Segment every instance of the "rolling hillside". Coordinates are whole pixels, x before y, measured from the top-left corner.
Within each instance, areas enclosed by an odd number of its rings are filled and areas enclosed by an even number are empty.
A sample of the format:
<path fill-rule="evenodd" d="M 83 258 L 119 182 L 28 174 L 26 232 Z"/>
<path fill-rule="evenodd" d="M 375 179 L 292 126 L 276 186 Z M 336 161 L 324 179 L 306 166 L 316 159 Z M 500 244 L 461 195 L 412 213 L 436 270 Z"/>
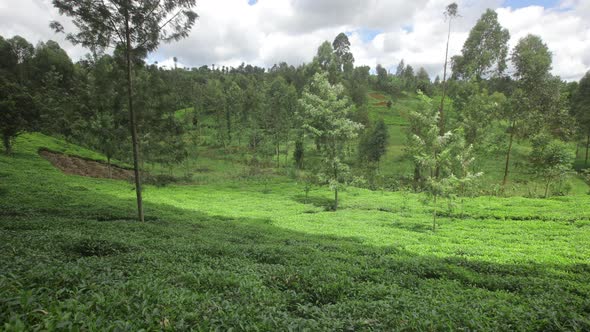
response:
<path fill-rule="evenodd" d="M 466 200 L 462 208 L 445 207 L 436 234 L 430 230 L 431 209 L 420 194 L 377 192 L 351 188 L 342 195 L 342 209 L 336 212 L 324 210 L 332 195 L 327 188 L 314 188 L 306 200 L 302 185 L 280 176 L 263 182 L 229 175 L 211 184 L 158 187 L 147 185 L 145 191 L 146 224 L 135 222 L 133 185 L 125 181 L 64 174 L 37 153 L 42 147 L 94 160 L 104 160 L 99 154 L 46 136 L 34 134 L 21 136 L 16 143 L 14 157 L 0 156 L 0 251 L 3 259 L 0 274 L 0 325 L 4 330 L 89 329 L 178 329 L 311 330 L 380 329 L 440 330 L 452 325 L 481 330 L 546 330 L 559 329 L 584 330 L 590 328 L 588 273 L 590 211 L 578 208 L 590 204 L 590 195 L 544 199 L 482 197 Z"/>

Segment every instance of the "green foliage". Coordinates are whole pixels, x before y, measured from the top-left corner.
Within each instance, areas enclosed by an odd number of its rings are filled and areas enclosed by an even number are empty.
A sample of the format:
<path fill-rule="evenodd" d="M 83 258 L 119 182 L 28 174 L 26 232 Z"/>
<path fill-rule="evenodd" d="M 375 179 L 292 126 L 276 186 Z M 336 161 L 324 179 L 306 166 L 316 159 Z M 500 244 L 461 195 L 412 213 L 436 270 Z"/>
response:
<path fill-rule="evenodd" d="M 534 175 L 545 182 L 545 190 L 544 195 L 546 199 L 549 194 L 549 185 L 557 181 L 561 181 L 571 172 L 573 163 L 575 156 L 566 144 L 557 140 L 552 140 L 545 136 L 538 136 L 533 141 L 533 146 L 530 157 L 530 165 Z"/>
<path fill-rule="evenodd" d="M 328 183 L 330 187 L 335 193 L 335 208 L 338 208 L 338 189 L 346 182 L 350 168 L 344 161 L 346 143 L 355 138 L 362 125 L 347 118 L 353 109 L 348 100 L 343 94 L 344 90 L 342 86 L 330 84 L 327 78 L 327 74 L 316 74 L 310 83 L 299 102 L 303 121 L 303 129 L 321 145 L 323 171 L 319 175 L 323 182 Z"/>
<path fill-rule="evenodd" d="M 417 82 L 413 67 L 412 66 L 408 64 L 405 69 L 403 73 L 402 79 L 404 84 L 404 90 L 412 92 L 416 91 L 417 87 Z"/>
<path fill-rule="evenodd" d="M 350 49 L 350 41 L 345 33 L 341 33 L 337 35 L 332 44 L 334 52 L 334 59 L 336 62 L 339 71 L 342 72 L 345 77 L 350 77 L 353 71 L 354 65 L 354 57 Z"/>
<path fill-rule="evenodd" d="M 351 79 L 348 83 L 348 88 L 351 99 L 357 107 L 361 107 L 367 104 L 368 100 L 367 96 L 368 90 L 369 81 L 370 73 L 370 67 L 366 66 L 362 66 L 354 68 Z"/>
<path fill-rule="evenodd" d="M 301 169 L 303 168 L 304 156 L 304 145 L 302 141 L 303 140 L 297 140 L 295 143 L 295 148 L 293 153 L 293 155 L 297 169 Z"/>
<path fill-rule="evenodd" d="M 297 94 L 294 87 L 287 84 L 281 76 L 269 83 L 265 90 L 265 100 L 264 105 L 258 119 L 260 127 L 268 138 L 275 148 L 277 159 L 277 168 L 280 164 L 280 144 L 283 140 L 287 141 L 289 132 L 292 127 L 295 115 L 297 104 Z"/>
<path fill-rule="evenodd" d="M 387 69 L 382 66 L 383 65 L 377 64 L 376 68 L 377 78 L 377 86 L 379 90 L 386 91 L 388 88 L 388 76 Z"/>
<path fill-rule="evenodd" d="M 512 60 L 516 68 L 515 76 L 525 85 L 530 88 L 530 86 L 534 85 L 540 81 L 544 80 L 552 66 L 551 52 L 549 50 L 547 46 L 540 37 L 530 34 L 525 37 L 521 38 L 512 53 Z"/>
<path fill-rule="evenodd" d="M 437 197 L 448 197 L 458 194 L 464 194 L 468 185 L 482 174 L 471 172 L 470 168 L 474 159 L 471 146 L 467 146 L 461 135 L 449 131 L 443 135 L 439 135 L 438 118 L 438 112 L 433 108 L 431 99 L 423 94 L 421 110 L 410 113 L 410 127 L 408 133 L 408 146 L 407 150 L 415 165 L 415 182 L 424 183 L 423 189 L 433 198 L 433 232 L 436 228 L 437 208 Z"/>
<path fill-rule="evenodd" d="M 411 111 L 408 115 L 409 125 L 406 132 L 407 136 L 407 141 L 403 151 L 410 157 L 414 165 L 414 186 L 420 186 L 424 180 L 423 172 L 430 173 L 434 171 L 430 168 L 434 165 L 426 165 L 425 160 L 435 155 L 435 142 L 438 137 L 438 113 L 432 105 L 432 99 L 421 93 L 419 93 L 421 103 L 418 109 Z"/>
<path fill-rule="evenodd" d="M 359 145 L 360 160 L 372 163 L 378 163 L 386 152 L 389 138 L 389 133 L 384 121 L 382 119 L 377 122 L 373 128 L 367 128 L 369 129 L 361 138 Z"/>
<path fill-rule="evenodd" d="M 64 175 L 36 154 L 42 146 L 90 157 L 97 153 L 46 136 L 25 134 L 16 139 L 14 158 L 0 156 L 0 196 L 0 250 L 3 256 L 0 277 L 0 324 L 3 330 L 217 330 L 397 330 L 444 330 L 459 327 L 475 330 L 589 330 L 590 324 L 586 310 L 590 295 L 588 258 L 589 210 L 579 208 L 590 204 L 590 196 L 585 195 L 544 199 L 483 197 L 466 199 L 463 216 L 441 212 L 442 226 L 433 235 L 423 223 L 432 212 L 420 205 L 421 194 L 370 191 L 353 188 L 344 193 L 343 209 L 331 213 L 316 205 L 327 201 L 331 192 L 318 186 L 310 189 L 307 204 L 293 198 L 302 193 L 302 186 L 281 178 L 270 179 L 267 194 L 261 193 L 262 183 L 232 179 L 222 182 L 192 186 L 147 187 L 146 202 L 152 219 L 143 224 L 135 223 L 129 209 L 134 203 L 134 194 L 127 182 Z"/>
<path fill-rule="evenodd" d="M 425 69 L 421 67 L 418 72 L 415 79 L 416 81 L 416 88 L 424 93 L 429 96 L 432 96 L 433 94 L 432 84 L 429 76 Z"/>
<path fill-rule="evenodd" d="M 204 88 L 202 99 L 204 111 L 210 114 L 213 114 L 216 122 L 216 126 L 217 142 L 221 143 L 224 147 L 227 143 L 228 139 L 227 135 L 229 131 L 227 126 L 226 95 L 223 90 L 223 86 L 220 80 L 214 79 L 208 81 Z"/>
<path fill-rule="evenodd" d="M 586 138 L 585 145 L 584 166 L 588 167 L 590 143 L 590 72 L 587 72 L 584 77 L 580 80 L 579 85 L 572 95 L 571 109 L 572 113 L 577 122 L 578 137 L 582 137 Z"/>
<path fill-rule="evenodd" d="M 24 131 L 33 129 L 36 121 L 38 120 L 38 116 L 33 99 L 27 89 L 19 84 L 9 81 L 6 77 L 0 76 L 0 132 L 2 135 L 3 143 L 6 154 L 12 154 L 11 141 Z"/>
<path fill-rule="evenodd" d="M 319 69 L 325 72 L 327 72 L 334 61 L 334 54 L 332 45 L 327 41 L 326 41 L 321 44 L 313 61 L 315 65 L 319 66 Z"/>
<path fill-rule="evenodd" d="M 498 21 L 498 14 L 493 10 L 487 9 L 471 30 L 468 37 L 463 46 L 462 55 L 453 57 L 453 73 L 454 77 L 466 79 L 468 80 L 472 78 L 479 80 L 483 78 L 502 75 L 506 68 L 506 60 L 508 53 L 508 43 L 510 35 L 507 29 L 502 28 Z"/>
<path fill-rule="evenodd" d="M 507 131 L 509 135 L 509 140 L 503 184 L 506 185 L 509 172 L 509 161 L 512 151 L 513 140 L 515 136 L 526 137 L 531 137 L 542 131 L 543 127 L 547 126 L 548 120 L 555 117 L 559 112 L 561 103 L 560 80 L 551 76 L 549 72 L 551 68 L 551 54 L 539 36 L 528 35 L 520 39 L 512 54 L 512 60 L 516 68 L 517 87 L 510 98 L 509 103 L 505 109 L 505 117 L 508 121 L 509 127 Z"/>
<path fill-rule="evenodd" d="M 244 96 L 241 88 L 236 82 L 232 82 L 229 87 L 227 94 L 227 100 L 226 117 L 228 137 L 230 142 L 232 138 L 232 122 L 237 125 L 233 130 L 236 134 L 241 136 L 243 129 L 243 121 L 239 121 L 244 118 L 243 102 Z M 237 119 L 237 122 L 232 120 Z"/>
<path fill-rule="evenodd" d="M 495 92 L 491 94 L 485 89 L 481 89 L 477 82 L 458 82 L 453 93 L 453 105 L 458 109 L 458 122 L 463 129 L 465 134 L 466 143 L 469 145 L 475 145 L 479 149 L 492 133 L 491 127 L 496 119 L 501 118 L 506 102 L 506 97 L 501 93 Z"/>

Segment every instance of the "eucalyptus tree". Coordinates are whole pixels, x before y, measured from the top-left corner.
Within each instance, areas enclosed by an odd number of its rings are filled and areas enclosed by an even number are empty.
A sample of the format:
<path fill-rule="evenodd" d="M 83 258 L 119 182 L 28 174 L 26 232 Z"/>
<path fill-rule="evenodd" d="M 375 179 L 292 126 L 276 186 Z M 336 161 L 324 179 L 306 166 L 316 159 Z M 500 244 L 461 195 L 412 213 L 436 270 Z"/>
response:
<path fill-rule="evenodd" d="M 350 79 L 347 85 L 349 92 L 350 97 L 357 107 L 360 107 L 367 104 L 368 100 L 367 94 L 369 86 L 370 71 L 370 67 L 366 66 L 360 66 L 354 68 Z"/>
<path fill-rule="evenodd" d="M 261 128 L 257 126 L 258 120 L 258 115 L 261 111 L 263 104 L 263 91 L 259 87 L 260 84 L 255 79 L 251 79 L 249 83 L 243 91 L 243 102 L 242 113 L 240 119 L 242 126 L 247 129 L 247 133 L 249 138 L 249 146 L 254 150 L 258 150 L 258 145 L 261 139 Z"/>
<path fill-rule="evenodd" d="M 490 127 L 501 114 L 506 102 L 506 98 L 502 93 L 496 92 L 490 94 L 486 88 L 482 89 L 477 81 L 462 81 L 457 83 L 453 95 L 453 104 L 458 111 L 458 121 L 463 129 L 466 142 L 469 145 L 475 145 L 477 150 L 491 133 Z"/>
<path fill-rule="evenodd" d="M 417 82 L 415 73 L 414 68 L 410 65 L 408 64 L 405 69 L 402 78 L 405 89 L 413 93 L 416 92 Z"/>
<path fill-rule="evenodd" d="M 33 82 L 33 87 L 38 90 L 44 87 L 43 81 L 47 73 L 54 72 L 58 78 L 58 82 L 56 82 L 62 90 L 69 90 L 74 86 L 75 76 L 75 68 L 73 63 L 67 53 L 57 42 L 50 40 L 38 43 L 33 56 L 30 61 L 31 63 L 31 74 Z"/>
<path fill-rule="evenodd" d="M 227 107 L 227 100 L 223 84 L 219 79 L 209 79 L 201 91 L 201 101 L 204 111 L 214 117 L 216 129 L 216 137 L 218 142 L 226 148 L 228 140 L 227 113 L 226 109 Z"/>
<path fill-rule="evenodd" d="M 361 160 L 376 164 L 378 171 L 379 169 L 379 164 L 381 159 L 386 152 L 389 140 L 389 134 L 387 126 L 382 118 L 371 128 L 362 137 L 359 144 L 359 152 Z"/>
<path fill-rule="evenodd" d="M 73 124 L 80 120 L 79 108 L 76 104 L 76 98 L 78 95 L 74 92 L 74 88 L 78 87 L 76 83 L 76 70 L 72 61 L 64 49 L 61 48 L 58 43 L 50 40 L 46 42 L 40 42 L 35 50 L 34 55 L 30 60 L 31 66 L 30 71 L 31 81 L 31 86 L 39 108 L 41 120 L 41 130 L 46 133 L 60 135 L 67 139 L 71 139 L 74 135 Z"/>
<path fill-rule="evenodd" d="M 406 66 L 403 58 L 398 65 L 396 69 L 395 77 L 396 76 L 401 78 L 402 77 L 403 77 Z"/>
<path fill-rule="evenodd" d="M 318 73 L 312 79 L 299 101 L 304 130 L 321 144 L 322 164 L 322 170 L 319 175 L 323 180 L 329 184 L 334 193 L 334 209 L 338 209 L 338 196 L 339 188 L 345 183 L 349 173 L 349 168 L 344 161 L 346 151 L 345 146 L 351 140 L 357 137 L 359 131 L 364 126 L 349 119 L 349 115 L 354 109 L 344 92 L 343 86 L 339 84 L 334 85 L 330 84 L 326 73 Z"/>
<path fill-rule="evenodd" d="M 532 148 L 529 158 L 529 163 L 534 175 L 540 180 L 544 182 L 544 196 L 546 199 L 549 195 L 549 188 L 552 183 L 563 180 L 571 171 L 575 156 L 573 152 L 567 144 L 559 140 L 551 139 L 542 135 L 533 141 Z"/>
<path fill-rule="evenodd" d="M 334 62 L 334 52 L 332 45 L 328 41 L 324 41 L 319 47 L 316 55 L 313 60 L 313 64 L 319 66 L 319 69 L 327 72 L 330 68 L 330 67 Z"/>
<path fill-rule="evenodd" d="M 471 30 L 468 37 L 463 46 L 461 55 L 452 58 L 453 68 L 453 76 L 457 78 L 469 79 L 474 78 L 478 80 L 488 77 L 496 77 L 502 75 L 507 68 L 508 42 L 510 38 L 509 31 L 501 26 L 499 22 L 497 13 L 491 9 L 487 9 Z"/>
<path fill-rule="evenodd" d="M 377 80 L 377 88 L 383 91 L 387 90 L 389 84 L 388 79 L 388 74 L 387 69 L 382 66 L 381 64 L 377 64 L 376 68 Z"/>
<path fill-rule="evenodd" d="M 0 71 L 3 77 L 10 76 L 16 76 L 14 69 L 16 68 L 18 61 L 16 54 L 13 49 L 11 43 L 8 42 L 4 37 L 0 36 Z"/>
<path fill-rule="evenodd" d="M 529 35 L 520 39 L 513 51 L 512 58 L 515 68 L 516 88 L 509 101 L 504 117 L 509 126 L 507 130 L 509 138 L 502 185 L 506 184 L 508 179 L 513 142 L 516 137 L 529 137 L 539 131 L 541 127 L 545 125 L 544 120 L 553 115 L 560 102 L 560 91 L 558 81 L 549 74 L 552 63 L 552 56 L 547 46 L 540 37 L 533 35 Z"/>
<path fill-rule="evenodd" d="M 588 167 L 590 143 L 590 72 L 587 72 L 584 77 L 580 81 L 577 90 L 574 94 L 572 100 L 572 112 L 577 121 L 580 134 L 580 136 L 585 136 L 585 150 L 584 165 Z"/>
<path fill-rule="evenodd" d="M 30 74 L 31 61 L 35 54 L 35 48 L 26 39 L 18 35 L 6 40 L 12 50 L 15 62 L 13 68 L 16 73 L 18 81 L 22 84 L 29 84 L 27 81 L 31 79 Z"/>
<path fill-rule="evenodd" d="M 227 134 L 229 142 L 231 143 L 232 137 L 232 130 L 237 135 L 238 139 L 238 145 L 243 131 L 242 122 L 239 120 L 242 118 L 243 114 L 244 95 L 242 90 L 239 85 L 235 82 L 231 82 L 227 91 L 227 101 L 226 112 Z"/>
<path fill-rule="evenodd" d="M 350 49 L 351 44 L 346 34 L 340 32 L 334 40 L 332 44 L 334 52 L 334 57 L 338 67 L 339 71 L 341 71 L 346 79 L 349 79 L 352 74 L 354 67 L 354 57 Z"/>
<path fill-rule="evenodd" d="M 297 105 L 297 94 L 295 88 L 291 85 L 287 84 L 285 80 L 279 76 L 269 83 L 265 91 L 265 100 L 264 105 L 260 114 L 260 121 L 265 133 L 271 140 L 275 148 L 277 167 L 280 167 L 280 144 L 283 139 L 287 142 L 288 133 L 291 128 Z"/>
<path fill-rule="evenodd" d="M 38 114 L 36 110 L 34 101 L 28 89 L 24 86 L 8 79 L 0 74 L 0 133 L 2 137 L 5 153 L 9 156 L 12 152 L 12 140 L 24 131 L 33 130 L 34 123 L 38 118 Z"/>
<path fill-rule="evenodd" d="M 126 66 L 128 105 L 133 150 L 134 168 L 138 213 L 138 217 L 140 221 L 144 220 L 139 162 L 139 151 L 135 112 L 133 106 L 132 61 L 145 57 L 147 53 L 156 50 L 161 41 L 169 42 L 182 39 L 187 36 L 198 16 L 191 8 L 196 4 L 196 0 L 106 0 L 102 1 L 86 0 L 73 1 L 69 0 L 53 0 L 53 5 L 59 10 L 60 14 L 71 17 L 78 30 L 76 33 L 67 33 L 67 39 L 75 44 L 80 44 L 94 51 L 101 51 L 109 47 L 118 47 L 124 50 Z M 50 26 L 57 32 L 64 32 L 63 26 L 55 20 Z"/>
<path fill-rule="evenodd" d="M 32 125 L 37 119 L 37 114 L 33 100 L 29 90 L 26 85 L 21 82 L 19 68 L 23 63 L 25 58 L 30 59 L 31 54 L 25 57 L 19 56 L 19 52 L 14 46 L 14 41 L 16 37 L 7 40 L 0 36 L 0 132 L 6 154 L 12 154 L 12 140 L 24 131 L 33 129 Z"/>
<path fill-rule="evenodd" d="M 463 193 L 468 184 L 481 175 L 481 173 L 473 173 L 470 168 L 473 161 L 472 150 L 465 142 L 461 135 L 455 132 L 445 132 L 441 136 L 438 132 L 438 113 L 432 104 L 432 99 L 420 92 L 418 93 L 421 99 L 420 108 L 410 111 L 408 115 L 410 123 L 408 127 L 406 151 L 414 163 L 415 167 L 415 174 L 422 183 L 422 187 L 433 200 L 433 218 L 432 231 L 436 230 L 437 211 L 438 207 L 437 203 L 439 197 Z"/>
<path fill-rule="evenodd" d="M 420 67 L 417 74 L 415 78 L 416 82 L 416 88 L 420 90 L 426 94 L 430 96 L 432 96 L 433 91 L 432 90 L 432 83 L 428 74 L 426 70 L 422 67 Z"/>
<path fill-rule="evenodd" d="M 439 134 L 443 135 L 445 131 L 444 105 L 447 89 L 447 74 L 448 56 L 448 52 L 451 33 L 452 21 L 459 16 L 458 11 L 458 5 L 455 3 L 450 3 L 446 8 L 444 14 L 445 18 L 448 22 L 448 32 L 446 46 L 444 67 L 443 71 L 442 90 L 442 96 L 440 105 L 439 110 Z"/>

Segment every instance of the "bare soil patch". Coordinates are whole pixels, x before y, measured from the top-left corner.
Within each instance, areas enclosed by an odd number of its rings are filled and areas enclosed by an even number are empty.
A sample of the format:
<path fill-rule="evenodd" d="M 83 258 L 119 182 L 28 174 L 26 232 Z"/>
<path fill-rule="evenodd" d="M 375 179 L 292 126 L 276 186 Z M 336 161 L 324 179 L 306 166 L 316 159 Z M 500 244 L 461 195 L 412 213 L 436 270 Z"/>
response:
<path fill-rule="evenodd" d="M 375 99 L 382 100 L 386 99 L 387 98 L 383 95 L 378 93 L 370 93 L 369 96 Z"/>
<path fill-rule="evenodd" d="M 373 105 L 378 106 L 387 106 L 387 102 L 385 101 L 383 101 L 381 102 L 376 103 Z"/>
<path fill-rule="evenodd" d="M 134 176 L 133 170 L 122 168 L 118 166 L 110 165 L 110 171 L 107 163 L 63 154 L 47 150 L 40 150 L 39 153 L 42 157 L 46 159 L 54 166 L 66 174 L 70 174 L 98 178 L 109 178 L 123 180 L 132 180 Z"/>

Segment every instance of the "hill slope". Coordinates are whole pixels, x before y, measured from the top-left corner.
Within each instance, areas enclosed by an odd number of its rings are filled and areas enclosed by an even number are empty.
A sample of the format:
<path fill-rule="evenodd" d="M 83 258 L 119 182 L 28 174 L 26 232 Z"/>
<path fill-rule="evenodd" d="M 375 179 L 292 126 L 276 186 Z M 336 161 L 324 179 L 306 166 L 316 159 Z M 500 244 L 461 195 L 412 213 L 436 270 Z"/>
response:
<path fill-rule="evenodd" d="M 343 209 L 333 213 L 323 210 L 331 192 L 316 187 L 306 201 L 301 186 L 279 176 L 263 183 L 236 179 L 216 184 L 193 186 L 145 187 L 147 223 L 135 223 L 132 185 L 124 181 L 65 175 L 36 153 L 42 147 L 99 159 L 99 154 L 38 134 L 18 138 L 15 157 L 0 156 L 0 255 L 0 325 L 4 330 L 61 329 L 174 329 L 313 330 L 397 330 L 442 330 L 450 327 L 483 330 L 527 330 L 590 329 L 590 269 L 587 260 L 590 254 L 590 210 L 579 208 L 590 203 L 589 196 L 565 197 L 545 200 L 484 197 L 466 200 L 463 212 L 446 209 L 437 233 L 430 232 L 430 207 L 422 205 L 420 194 L 380 193 L 352 188 L 342 196 Z"/>
<path fill-rule="evenodd" d="M 405 158 L 403 150 L 406 138 L 407 112 L 418 108 L 420 100 L 414 95 L 404 93 L 400 98 L 392 97 L 380 92 L 370 92 L 369 97 L 369 115 L 372 121 L 383 119 L 389 128 L 390 140 L 386 154 L 383 158 L 380 169 L 383 174 L 390 177 L 411 176 L 413 171 L 411 162 Z M 516 141 L 514 146 L 511 161 L 510 175 L 506 195 L 512 195 L 523 196 L 527 195 L 540 196 L 542 192 L 543 184 L 537 184 L 538 181 L 524 171 L 522 166 L 517 166 L 526 164 L 530 148 L 527 142 L 520 142 Z M 486 188 L 486 192 L 491 193 L 495 191 L 499 191 L 504 173 L 505 161 L 505 152 L 501 149 L 498 151 L 476 156 L 476 161 L 483 175 L 481 188 Z M 588 193 L 589 187 L 579 176 L 571 175 L 563 186 L 571 186 L 569 193 L 577 195 L 582 195 Z M 392 107 L 388 108 L 386 104 L 387 99 L 392 101 Z"/>

